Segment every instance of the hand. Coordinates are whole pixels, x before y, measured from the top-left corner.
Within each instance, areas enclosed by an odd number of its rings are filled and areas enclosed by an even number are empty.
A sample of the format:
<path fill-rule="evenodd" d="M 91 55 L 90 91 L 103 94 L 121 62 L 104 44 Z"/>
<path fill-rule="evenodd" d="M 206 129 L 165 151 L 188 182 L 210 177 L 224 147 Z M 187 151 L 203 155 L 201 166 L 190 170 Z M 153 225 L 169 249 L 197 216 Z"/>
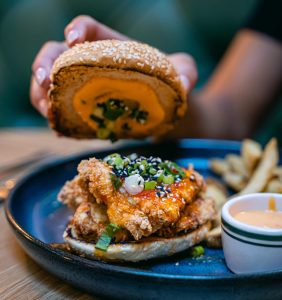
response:
<path fill-rule="evenodd" d="M 86 41 L 93 41 L 109 39 L 125 40 L 129 40 L 129 38 L 100 23 L 94 19 L 88 16 L 78 16 L 67 25 L 64 31 L 65 38 L 65 42 L 50 41 L 43 45 L 43 46 L 37 55 L 32 66 L 32 72 L 33 74 L 31 79 L 30 94 L 31 101 L 33 105 L 43 116 L 47 117 L 48 105 L 48 90 L 50 86 L 50 73 L 53 63 L 60 54 L 76 44 Z M 190 55 L 183 53 L 176 53 L 168 56 L 179 74 L 185 88 L 187 95 L 191 91 L 195 84 L 197 79 L 197 71 L 195 63 L 193 59 Z"/>

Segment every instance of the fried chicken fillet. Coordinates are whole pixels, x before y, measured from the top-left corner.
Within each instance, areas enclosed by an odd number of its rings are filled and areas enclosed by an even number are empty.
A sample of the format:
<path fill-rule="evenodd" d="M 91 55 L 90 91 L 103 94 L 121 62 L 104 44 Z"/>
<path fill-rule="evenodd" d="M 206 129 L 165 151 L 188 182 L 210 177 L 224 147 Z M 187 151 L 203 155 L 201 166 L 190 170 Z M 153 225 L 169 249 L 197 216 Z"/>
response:
<path fill-rule="evenodd" d="M 202 199 L 200 194 L 204 187 L 204 179 L 192 168 L 187 169 L 181 168 L 172 163 L 155 162 L 153 158 L 148 162 L 142 157 L 129 162 L 124 158 L 127 165 L 122 168 L 114 162 L 118 160 L 114 156 L 114 159 L 104 161 L 93 158 L 81 162 L 78 167 L 78 174 L 73 180 L 66 183 L 59 195 L 59 200 L 76 210 L 71 222 L 74 237 L 95 243 L 103 233 L 109 223 L 115 224 L 121 228 L 114 236 L 115 242 L 126 241 L 135 241 L 153 236 L 166 237 L 172 237 L 179 234 L 191 231 L 211 220 L 215 213 L 213 199 Z M 135 185 L 141 184 L 144 190 L 134 193 L 128 188 L 126 178 L 141 177 Z M 129 170 L 137 166 L 133 171 L 134 175 L 128 176 Z M 113 182 L 113 178 L 118 179 L 119 187 Z M 170 174 L 163 176 L 163 183 L 158 179 L 164 174 Z M 150 172 L 158 173 L 150 176 Z M 143 163 L 144 168 L 140 167 Z"/>

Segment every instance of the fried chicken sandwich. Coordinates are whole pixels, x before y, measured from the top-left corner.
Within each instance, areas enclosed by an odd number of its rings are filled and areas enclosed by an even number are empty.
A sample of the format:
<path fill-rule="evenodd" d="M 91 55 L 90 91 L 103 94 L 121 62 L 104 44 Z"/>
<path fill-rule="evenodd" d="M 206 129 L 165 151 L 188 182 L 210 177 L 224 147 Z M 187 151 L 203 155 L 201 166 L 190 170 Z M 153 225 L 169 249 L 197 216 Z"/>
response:
<path fill-rule="evenodd" d="M 64 233 L 64 240 L 72 250 L 87 257 L 109 261 L 138 261 L 170 255 L 187 249 L 203 240 L 210 227 L 210 221 L 215 214 L 213 199 L 205 199 L 200 195 L 204 188 L 204 179 L 192 168 L 185 169 L 173 162 L 155 157 L 148 158 L 134 154 L 126 157 L 116 153 L 108 156 L 101 160 L 94 158 L 82 161 L 78 167 L 78 175 L 64 185 L 58 196 L 59 200 L 73 209 L 74 214 Z"/>

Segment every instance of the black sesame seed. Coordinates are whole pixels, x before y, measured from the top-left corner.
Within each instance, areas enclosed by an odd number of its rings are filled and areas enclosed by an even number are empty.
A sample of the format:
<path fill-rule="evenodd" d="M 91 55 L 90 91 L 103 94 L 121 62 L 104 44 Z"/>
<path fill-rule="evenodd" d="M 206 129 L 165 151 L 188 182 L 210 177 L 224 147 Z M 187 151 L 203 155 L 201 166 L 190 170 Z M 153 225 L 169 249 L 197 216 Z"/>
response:
<path fill-rule="evenodd" d="M 129 123 L 124 123 L 122 126 L 122 130 L 126 131 L 130 131 L 131 129 L 131 127 L 127 124 Z"/>
<path fill-rule="evenodd" d="M 67 235 L 70 237 L 72 237 L 72 233 L 71 228 L 68 228 L 67 231 Z"/>

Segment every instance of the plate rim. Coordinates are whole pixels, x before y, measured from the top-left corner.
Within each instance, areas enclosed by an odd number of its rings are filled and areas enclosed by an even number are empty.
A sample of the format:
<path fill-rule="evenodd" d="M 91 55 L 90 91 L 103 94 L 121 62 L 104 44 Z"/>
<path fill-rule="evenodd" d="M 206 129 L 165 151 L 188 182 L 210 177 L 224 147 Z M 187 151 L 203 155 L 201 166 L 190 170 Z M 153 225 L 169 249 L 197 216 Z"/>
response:
<path fill-rule="evenodd" d="M 29 233 L 17 223 L 10 209 L 13 199 L 20 188 L 33 177 L 51 168 L 76 160 L 89 154 L 100 154 L 111 151 L 115 151 L 133 149 L 137 147 L 154 145 L 153 143 L 147 141 L 143 143 L 126 143 L 114 148 L 107 148 L 90 151 L 90 150 L 80 152 L 76 154 L 58 158 L 54 158 L 40 164 L 34 168 L 33 168 L 20 179 L 10 193 L 4 204 L 4 211 L 9 224 L 12 228 L 26 240 L 30 242 L 44 250 L 53 254 L 64 260 L 65 263 L 71 263 L 85 266 L 88 268 L 119 275 L 127 276 L 128 275 L 143 278 L 161 281 L 174 280 L 186 282 L 188 281 L 213 282 L 239 281 L 278 278 L 276 279 L 282 278 L 282 269 L 271 271 L 254 273 L 240 274 L 212 275 L 183 275 L 159 273 L 142 269 L 138 270 L 130 268 L 121 264 L 107 263 L 101 261 L 84 258 L 77 255 L 60 250 L 54 248 Z M 236 151 L 242 142 L 236 141 L 205 139 L 181 139 L 177 141 L 178 147 L 185 148 L 189 145 L 190 148 L 197 148 L 201 146 L 206 146 L 211 143 L 219 145 L 224 149 L 227 145 L 232 146 Z M 160 145 L 161 143 L 155 144 Z"/>

